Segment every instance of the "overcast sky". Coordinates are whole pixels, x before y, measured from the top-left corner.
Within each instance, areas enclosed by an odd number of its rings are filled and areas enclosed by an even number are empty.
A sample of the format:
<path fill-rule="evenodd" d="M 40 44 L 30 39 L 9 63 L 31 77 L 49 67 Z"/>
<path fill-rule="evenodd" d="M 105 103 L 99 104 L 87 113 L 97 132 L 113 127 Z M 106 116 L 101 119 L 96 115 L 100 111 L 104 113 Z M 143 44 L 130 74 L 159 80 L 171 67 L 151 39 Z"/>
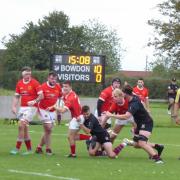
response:
<path fill-rule="evenodd" d="M 158 17 L 158 11 L 155 7 L 157 4 L 162 2 L 165 0 L 135 0 L 137 1 L 129 0 L 88 0 L 90 1 L 82 0 L 1 0 L 0 13 L 0 22 L 1 26 L 0 35 L 1 40 L 4 36 L 8 37 L 8 34 L 18 34 L 23 31 L 22 27 L 28 22 L 32 21 L 37 24 L 38 19 L 41 19 L 47 15 L 54 10 L 63 11 L 70 19 L 70 23 L 73 25 L 79 25 L 85 22 L 89 19 L 97 19 L 108 27 L 112 27 L 112 28 L 117 30 L 119 36 L 122 40 L 123 46 L 127 49 L 122 60 L 122 68 L 125 70 L 144 70 L 146 63 L 146 57 L 149 62 L 152 58 L 152 48 L 145 47 L 150 36 L 151 38 L 153 29 L 149 26 L 147 24 L 148 19 L 154 18 Z M 1 42 L 0 44 L 0 48 L 4 48 Z"/>

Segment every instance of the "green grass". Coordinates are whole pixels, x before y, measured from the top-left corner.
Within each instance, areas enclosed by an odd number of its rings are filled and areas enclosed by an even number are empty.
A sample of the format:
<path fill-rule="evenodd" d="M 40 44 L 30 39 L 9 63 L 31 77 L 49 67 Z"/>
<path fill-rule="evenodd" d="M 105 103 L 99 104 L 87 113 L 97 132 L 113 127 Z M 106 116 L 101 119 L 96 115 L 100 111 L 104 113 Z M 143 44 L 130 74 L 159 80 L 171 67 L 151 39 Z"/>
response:
<path fill-rule="evenodd" d="M 52 148 L 55 154 L 56 155 L 50 156 L 33 154 L 28 156 L 17 155 L 13 156 L 8 153 L 15 145 L 17 134 L 17 125 L 11 125 L 0 123 L 0 137 L 1 135 L 0 144 L 0 179 L 5 180 L 41 180 L 66 179 L 70 178 L 84 180 L 143 180 L 153 180 L 155 179 L 162 180 L 166 179 L 171 180 L 177 180 L 180 175 L 179 167 L 180 165 L 180 161 L 176 158 L 180 157 L 180 153 L 179 128 L 171 123 L 171 121 L 166 111 L 166 104 L 153 103 L 151 106 L 153 116 L 155 120 L 155 126 L 150 141 L 165 144 L 165 149 L 162 156 L 165 163 L 163 164 L 155 164 L 153 161 L 149 160 L 147 155 L 143 150 L 127 147 L 122 151 L 117 159 L 110 159 L 106 157 L 89 157 L 86 148 L 84 141 L 77 142 L 77 153 L 78 157 L 75 159 L 65 157 L 65 155 L 69 154 L 69 146 L 67 140 L 67 127 L 64 125 L 54 127 L 52 139 Z M 32 125 L 30 129 L 34 150 L 38 143 L 42 133 L 42 125 Z M 121 142 L 124 137 L 131 138 L 130 128 L 129 126 L 124 128 L 118 138 L 115 142 L 114 146 Z M 23 144 L 21 152 L 25 152 L 25 147 Z M 26 173 L 30 171 L 30 174 Z M 46 177 L 42 176 L 46 174 Z"/>
<path fill-rule="evenodd" d="M 50 157 L 45 155 L 37 155 L 35 154 L 27 156 L 18 155 L 14 156 L 9 154 L 9 152 L 15 143 L 17 131 L 17 125 L 2 125 L 1 123 L 0 128 L 1 141 L 0 156 L 0 169 L 1 179 L 6 180 L 14 179 L 15 180 L 34 180 L 38 178 L 40 180 L 53 179 L 55 178 L 26 174 L 21 174 L 10 172 L 8 170 L 13 170 L 27 172 L 33 172 L 54 175 L 54 176 L 74 178 L 83 180 L 100 179 L 104 180 L 129 179 L 137 180 L 152 179 L 164 179 L 177 180 L 178 175 L 180 175 L 179 167 L 180 161 L 176 160 L 180 156 L 179 130 L 178 128 L 155 128 L 151 139 L 155 142 L 159 142 L 165 144 L 165 150 L 163 156 L 165 163 L 163 164 L 156 164 L 150 160 L 148 158 L 147 154 L 141 150 L 130 147 L 126 147 L 121 153 L 118 158 L 113 160 L 105 157 L 97 158 L 92 158 L 88 156 L 84 142 L 77 142 L 77 150 L 78 158 L 74 159 L 70 159 L 64 156 L 69 153 L 68 143 L 66 138 L 67 126 L 55 126 L 53 133 L 53 143 L 52 145 L 55 155 Z M 41 135 L 42 128 L 39 124 L 35 126 L 31 126 L 31 134 L 33 141 L 33 148 L 34 150 Z M 130 137 L 129 127 L 126 127 L 121 133 L 114 146 L 118 144 L 123 137 Z M 24 145 L 21 152 L 25 151 Z"/>

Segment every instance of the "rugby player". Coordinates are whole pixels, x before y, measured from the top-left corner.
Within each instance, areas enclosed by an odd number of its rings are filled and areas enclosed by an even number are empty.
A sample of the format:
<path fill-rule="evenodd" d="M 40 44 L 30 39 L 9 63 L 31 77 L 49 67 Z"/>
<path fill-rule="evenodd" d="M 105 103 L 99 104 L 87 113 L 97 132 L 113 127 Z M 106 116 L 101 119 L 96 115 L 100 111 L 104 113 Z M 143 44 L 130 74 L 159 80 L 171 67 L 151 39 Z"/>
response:
<path fill-rule="evenodd" d="M 133 93 L 139 97 L 142 103 L 148 112 L 150 112 L 149 103 L 149 93 L 148 89 L 144 86 L 144 80 L 141 78 L 139 78 L 137 82 L 137 87 L 136 85 L 133 89 Z"/>
<path fill-rule="evenodd" d="M 27 149 L 27 152 L 22 153 L 25 155 L 30 154 L 32 153 L 31 140 L 29 133 L 29 122 L 33 120 L 33 118 L 37 111 L 37 103 L 43 98 L 43 94 L 40 83 L 35 79 L 31 77 L 31 68 L 29 67 L 23 67 L 22 70 L 22 79 L 17 82 L 16 86 L 15 95 L 13 99 L 12 106 L 12 112 L 16 115 L 19 120 L 18 127 L 18 135 L 16 143 L 16 148 L 10 151 L 10 155 L 11 154 L 15 155 L 18 154 L 21 147 L 23 141 L 24 141 Z M 18 113 L 18 105 L 20 101 L 20 107 Z"/>
<path fill-rule="evenodd" d="M 113 158 L 117 157 L 117 156 L 119 153 L 126 145 L 125 143 L 119 144 L 113 151 L 112 143 L 111 143 L 109 134 L 106 129 L 103 128 L 100 124 L 98 120 L 90 111 L 90 110 L 89 106 L 86 105 L 82 107 L 82 114 L 84 118 L 84 123 L 82 122 L 80 122 L 80 128 L 85 132 L 88 134 L 90 133 L 92 135 L 93 139 L 93 140 L 90 145 L 88 150 L 90 156 L 97 156 L 98 151 L 100 147 L 103 147 L 105 152 L 107 153 L 108 157 Z M 97 138 L 94 138 L 95 137 Z"/>
<path fill-rule="evenodd" d="M 84 119 L 81 114 L 81 108 L 80 101 L 78 96 L 72 89 L 71 85 L 69 81 L 67 81 L 62 83 L 63 87 L 63 95 L 64 107 L 60 108 L 55 106 L 54 107 L 58 112 L 63 113 L 64 113 L 69 110 L 71 113 L 71 115 L 72 119 L 71 119 L 69 124 L 68 139 L 70 147 L 70 155 L 69 153 L 68 157 L 76 157 L 76 140 L 86 140 L 90 138 L 90 136 L 89 135 L 79 134 L 78 133 L 80 129 L 80 122 L 83 122 L 84 120 Z"/>
<path fill-rule="evenodd" d="M 53 125 L 55 121 L 56 117 L 56 113 L 55 109 L 48 110 L 50 109 L 47 109 L 55 104 L 56 104 L 57 100 L 62 97 L 62 92 L 61 87 L 59 83 L 57 83 L 57 79 L 58 77 L 56 73 L 54 72 L 50 72 L 48 76 L 47 82 L 43 83 L 41 87 L 43 92 L 44 98 L 40 101 L 39 106 L 39 112 L 40 118 L 43 124 L 44 132 L 44 133 L 41 138 L 40 142 L 37 147 L 35 152 L 39 154 L 41 154 L 43 153 L 42 148 L 43 145 L 46 145 L 46 154 L 48 155 L 52 155 L 51 144 L 51 136 Z"/>
<path fill-rule="evenodd" d="M 125 93 L 125 98 L 127 98 L 129 102 L 128 109 L 128 111 L 124 114 L 121 115 L 117 114 L 113 114 L 109 112 L 106 113 L 107 116 L 119 119 L 123 119 L 126 120 L 132 116 L 133 116 L 137 126 L 135 134 L 136 134 L 133 139 L 135 143 L 134 146 L 137 147 L 144 149 L 156 163 L 163 163 L 163 162 L 160 156 L 165 146 L 161 145 L 147 142 L 152 132 L 153 126 L 153 120 L 147 111 L 144 107 L 140 100 L 137 96 L 133 95 L 133 90 L 131 86 L 128 85 L 123 88 L 123 92 Z M 154 150 L 155 148 L 157 151 L 157 152 Z"/>
<path fill-rule="evenodd" d="M 114 78 L 112 81 L 112 85 L 106 88 L 101 92 L 97 102 L 97 113 L 95 113 L 95 115 L 98 119 L 98 120 L 102 121 L 104 117 L 104 113 L 109 110 L 110 107 L 113 101 L 112 93 L 114 89 L 119 88 L 120 88 L 121 84 L 121 80 L 118 78 Z M 110 117 L 107 121 L 106 128 L 109 129 L 107 128 L 111 127 L 111 120 Z"/>
<path fill-rule="evenodd" d="M 176 78 L 172 78 L 171 82 L 168 87 L 168 114 L 173 116 L 174 109 L 174 105 L 177 91 L 179 87 L 178 86 L 176 83 Z"/>

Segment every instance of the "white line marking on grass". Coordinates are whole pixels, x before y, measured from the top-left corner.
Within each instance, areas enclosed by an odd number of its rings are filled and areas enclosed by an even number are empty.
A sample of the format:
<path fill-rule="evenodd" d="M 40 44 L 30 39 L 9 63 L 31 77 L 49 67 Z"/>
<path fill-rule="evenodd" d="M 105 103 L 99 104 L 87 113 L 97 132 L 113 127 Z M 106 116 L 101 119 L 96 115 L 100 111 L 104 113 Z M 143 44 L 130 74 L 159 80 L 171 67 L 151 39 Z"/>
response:
<path fill-rule="evenodd" d="M 57 136 L 67 136 L 67 134 L 59 133 L 52 133 L 52 135 Z M 40 132 L 34 131 L 28 131 L 31 133 L 42 134 L 43 132 L 44 131 Z"/>
<path fill-rule="evenodd" d="M 178 144 L 163 144 L 169 146 L 180 147 L 180 145 Z"/>
<path fill-rule="evenodd" d="M 49 174 L 44 173 L 32 172 L 22 171 L 10 169 L 8 171 L 12 173 L 24 174 L 29 175 L 40 176 L 44 177 L 48 177 L 57 179 L 70 180 L 79 180 L 81 179 L 67 177 L 57 176 L 56 176 Z"/>

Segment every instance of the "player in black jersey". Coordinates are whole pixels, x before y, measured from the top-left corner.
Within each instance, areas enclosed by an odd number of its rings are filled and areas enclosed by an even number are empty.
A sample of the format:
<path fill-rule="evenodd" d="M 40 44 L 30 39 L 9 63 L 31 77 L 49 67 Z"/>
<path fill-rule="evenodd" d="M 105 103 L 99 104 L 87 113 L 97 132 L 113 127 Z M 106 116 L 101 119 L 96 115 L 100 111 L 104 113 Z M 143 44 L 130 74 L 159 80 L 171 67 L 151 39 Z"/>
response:
<path fill-rule="evenodd" d="M 178 86 L 176 83 L 176 78 L 172 78 L 171 82 L 168 86 L 168 104 L 169 102 L 168 107 L 168 114 L 173 116 L 174 110 L 174 104 L 177 91 L 179 87 Z"/>
<path fill-rule="evenodd" d="M 109 112 L 106 113 L 107 116 L 112 117 L 119 119 L 123 119 L 125 120 L 129 118 L 131 116 L 133 116 L 136 124 L 137 124 L 137 127 L 135 131 L 134 142 L 134 146 L 137 147 L 144 149 L 150 156 L 151 158 L 155 160 L 156 163 L 163 163 L 162 159 L 160 157 L 161 154 L 163 149 L 164 149 L 164 146 L 162 145 L 150 143 L 149 144 L 148 140 L 152 132 L 153 126 L 153 120 L 147 111 L 144 107 L 140 100 L 137 96 L 133 95 L 132 92 L 133 90 L 131 86 L 127 85 L 123 88 L 123 92 L 125 93 L 125 97 L 128 99 L 129 103 L 128 111 L 125 114 L 121 115 L 112 114 Z M 157 152 L 154 150 L 155 148 L 157 151 Z"/>
<path fill-rule="evenodd" d="M 90 110 L 89 106 L 86 106 L 86 105 L 82 107 L 82 115 L 83 115 L 85 120 L 83 124 L 80 124 L 80 128 L 87 133 L 90 133 L 94 138 L 94 136 L 96 137 L 96 141 L 94 149 L 90 144 L 89 151 L 89 155 L 94 156 L 96 155 L 96 153 L 101 146 L 103 147 L 107 154 L 110 158 L 115 158 L 119 153 L 126 145 L 125 143 L 119 144 L 113 151 L 112 143 L 110 142 L 110 138 L 109 134 L 106 129 L 102 128 L 102 127 L 99 122 L 97 118 L 91 113 L 90 114 Z"/>

